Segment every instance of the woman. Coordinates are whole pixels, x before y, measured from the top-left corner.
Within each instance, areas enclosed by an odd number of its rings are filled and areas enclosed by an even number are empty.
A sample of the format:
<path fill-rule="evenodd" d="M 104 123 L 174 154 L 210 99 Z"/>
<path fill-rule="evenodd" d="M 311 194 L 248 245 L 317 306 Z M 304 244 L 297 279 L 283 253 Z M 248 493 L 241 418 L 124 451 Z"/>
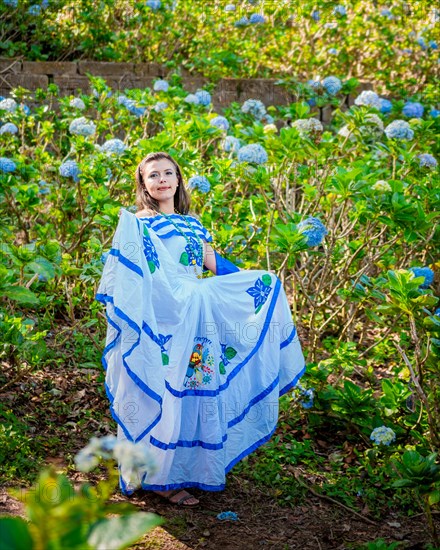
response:
<path fill-rule="evenodd" d="M 279 279 L 272 273 L 261 270 L 241 270 L 215 252 L 210 244 L 212 237 L 196 217 L 188 214 L 190 202 L 178 164 L 166 152 L 150 153 L 136 169 L 136 216 L 123 209 L 96 296 L 106 306 L 108 323 L 106 345 L 102 359 L 106 372 L 106 387 L 113 415 L 118 424 L 118 439 L 128 439 L 149 448 L 157 467 L 156 471 L 143 471 L 141 479 L 142 488 L 155 491 L 173 503 L 189 506 L 197 505 L 199 501 L 184 489 L 194 487 L 209 491 L 224 490 L 226 474 L 236 463 L 270 438 L 276 427 L 279 397 L 293 387 L 305 371 L 304 359 L 287 300 Z M 130 465 L 120 464 L 120 485 L 123 494 L 132 494 L 134 485 Z M 218 276 L 201 278 L 205 268 Z"/>

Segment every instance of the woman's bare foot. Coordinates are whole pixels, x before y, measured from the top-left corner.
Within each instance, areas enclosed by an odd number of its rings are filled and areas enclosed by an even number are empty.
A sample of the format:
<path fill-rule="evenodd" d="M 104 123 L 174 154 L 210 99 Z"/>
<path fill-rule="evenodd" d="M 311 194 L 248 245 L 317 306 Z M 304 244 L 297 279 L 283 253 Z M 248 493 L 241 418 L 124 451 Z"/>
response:
<path fill-rule="evenodd" d="M 199 500 L 189 493 L 184 489 L 174 489 L 176 490 L 160 491 L 153 491 L 157 494 L 167 499 L 171 503 L 185 506 L 189 507 L 190 506 L 195 506 L 199 504 Z"/>

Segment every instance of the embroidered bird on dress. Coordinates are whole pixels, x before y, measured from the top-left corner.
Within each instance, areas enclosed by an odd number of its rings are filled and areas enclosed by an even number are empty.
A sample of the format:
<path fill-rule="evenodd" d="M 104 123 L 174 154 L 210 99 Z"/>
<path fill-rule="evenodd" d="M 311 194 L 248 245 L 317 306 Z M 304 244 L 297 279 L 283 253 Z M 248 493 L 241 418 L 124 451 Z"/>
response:
<path fill-rule="evenodd" d="M 198 343 L 194 347 L 191 355 L 186 374 L 184 382 L 184 386 L 186 386 L 189 379 L 193 376 L 194 372 L 198 365 L 202 364 L 202 344 Z"/>

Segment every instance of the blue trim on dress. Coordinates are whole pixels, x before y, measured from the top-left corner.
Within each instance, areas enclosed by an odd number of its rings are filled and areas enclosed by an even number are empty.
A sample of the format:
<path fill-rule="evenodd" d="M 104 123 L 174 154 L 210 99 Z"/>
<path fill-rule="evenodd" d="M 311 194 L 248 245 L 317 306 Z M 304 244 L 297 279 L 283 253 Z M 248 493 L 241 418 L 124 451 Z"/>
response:
<path fill-rule="evenodd" d="M 174 450 L 178 447 L 192 448 L 198 446 L 208 450 L 218 450 L 223 448 L 224 444 L 228 437 L 226 433 L 222 438 L 222 442 L 218 443 L 210 443 L 199 440 L 178 440 L 177 442 L 168 444 L 164 443 L 152 436 L 150 436 L 150 442 L 155 446 L 163 450 L 167 450 L 170 449 Z"/>
<path fill-rule="evenodd" d="M 229 375 L 226 381 L 215 390 L 201 390 L 189 389 L 181 391 L 175 389 L 171 387 L 167 380 L 165 384 L 166 389 L 173 395 L 177 397 L 192 396 L 216 396 L 229 386 L 230 382 L 239 372 L 242 368 L 252 357 L 257 352 L 263 341 L 269 328 L 270 320 L 272 317 L 275 306 L 281 286 L 281 281 L 277 278 L 271 302 L 269 307 L 260 337 L 254 348 L 243 361 L 234 368 Z"/>
<path fill-rule="evenodd" d="M 304 365 L 303 369 L 297 374 L 293 380 L 281 389 L 279 393 L 279 398 L 283 395 L 293 387 L 294 387 L 300 378 L 305 374 L 306 370 L 306 365 Z"/>
<path fill-rule="evenodd" d="M 291 333 L 286 340 L 283 341 L 280 345 L 280 349 L 282 349 L 291 343 L 296 334 L 296 327 L 294 326 L 291 332 Z"/>
<path fill-rule="evenodd" d="M 111 248 L 108 254 L 117 257 L 120 262 L 128 268 L 130 269 L 142 277 L 143 277 L 143 272 L 141 268 L 131 261 L 121 253 L 119 249 Z"/>

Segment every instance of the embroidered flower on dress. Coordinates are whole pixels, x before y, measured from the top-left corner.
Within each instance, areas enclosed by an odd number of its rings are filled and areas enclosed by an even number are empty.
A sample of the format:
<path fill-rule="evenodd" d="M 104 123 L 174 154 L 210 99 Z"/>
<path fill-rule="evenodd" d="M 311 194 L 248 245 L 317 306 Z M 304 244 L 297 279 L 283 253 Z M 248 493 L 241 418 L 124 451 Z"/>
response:
<path fill-rule="evenodd" d="M 270 274 L 266 274 L 259 278 L 258 278 L 254 286 L 247 289 L 246 292 L 254 298 L 255 314 L 259 311 L 266 301 L 272 289 L 270 285 L 272 281 Z"/>

